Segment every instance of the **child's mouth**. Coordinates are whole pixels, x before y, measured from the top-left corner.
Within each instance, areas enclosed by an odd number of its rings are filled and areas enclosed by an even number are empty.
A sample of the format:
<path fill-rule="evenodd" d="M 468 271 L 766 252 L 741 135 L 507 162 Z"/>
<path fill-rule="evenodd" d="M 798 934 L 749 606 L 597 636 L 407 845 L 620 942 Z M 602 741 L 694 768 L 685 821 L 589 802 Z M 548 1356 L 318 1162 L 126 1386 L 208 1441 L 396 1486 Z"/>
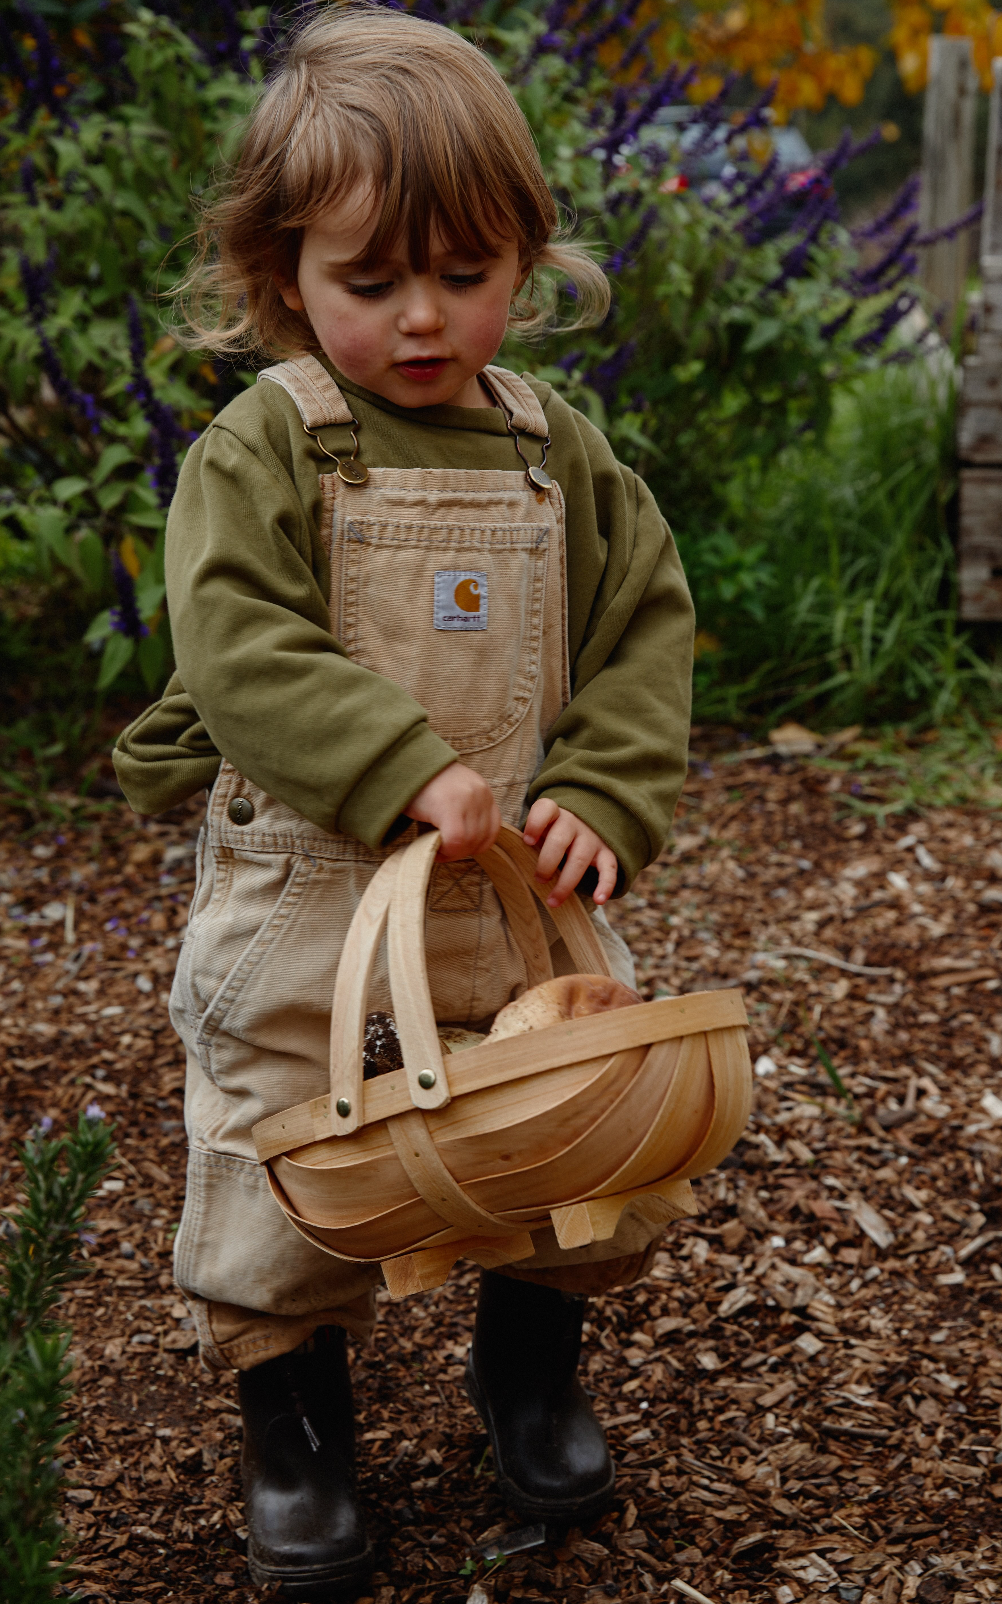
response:
<path fill-rule="evenodd" d="M 444 358 L 410 359 L 396 364 L 397 371 L 407 378 L 422 381 L 428 381 L 437 378 L 444 372 L 448 359 Z"/>

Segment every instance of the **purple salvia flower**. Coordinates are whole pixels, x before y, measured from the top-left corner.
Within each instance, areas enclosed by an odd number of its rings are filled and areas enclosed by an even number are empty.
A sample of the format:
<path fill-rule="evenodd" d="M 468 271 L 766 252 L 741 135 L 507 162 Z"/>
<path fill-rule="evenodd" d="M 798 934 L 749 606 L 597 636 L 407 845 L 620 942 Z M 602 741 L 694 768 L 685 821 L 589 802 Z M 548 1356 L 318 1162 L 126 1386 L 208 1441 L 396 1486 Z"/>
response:
<path fill-rule="evenodd" d="M 59 400 L 69 409 L 81 412 L 90 425 L 92 432 L 98 432 L 100 415 L 98 405 L 91 395 L 75 387 L 67 374 L 55 349 L 44 330 L 43 321 L 47 314 L 46 295 L 51 279 L 54 263 L 53 256 L 45 266 L 35 267 L 23 253 L 20 257 L 20 275 L 26 298 L 28 316 L 39 342 L 42 368 Z"/>
<path fill-rule="evenodd" d="M 914 242 L 917 247 L 927 247 L 943 241 L 952 240 L 958 234 L 978 221 L 982 215 L 983 203 L 978 202 L 949 224 L 916 237 Z"/>
<path fill-rule="evenodd" d="M 881 280 L 898 266 L 906 252 L 910 251 L 918 242 L 918 224 L 912 224 L 903 231 L 879 260 L 868 268 L 853 273 L 853 284 L 858 293 L 873 294 L 884 288 Z"/>
<path fill-rule="evenodd" d="M 903 294 L 890 303 L 870 327 L 852 343 L 855 349 L 862 354 L 872 354 L 881 347 L 897 325 L 917 305 L 917 298 L 913 295 Z"/>
<path fill-rule="evenodd" d="M 904 184 L 885 212 L 880 215 L 870 223 L 854 230 L 852 236 L 855 241 L 867 241 L 879 238 L 888 232 L 893 226 L 912 214 L 918 205 L 921 183 L 921 175 L 913 174 Z"/>
<path fill-rule="evenodd" d="M 882 136 L 879 128 L 874 129 L 870 134 L 857 143 L 853 142 L 851 131 L 847 128 L 832 151 L 818 157 L 818 165 L 829 175 L 841 169 L 880 143 Z"/>
<path fill-rule="evenodd" d="M 644 51 L 650 38 L 662 25 L 662 19 L 656 18 L 640 30 L 621 58 L 618 65 L 618 72 L 626 72 Z"/>
<path fill-rule="evenodd" d="M 851 303 L 845 310 L 829 322 L 821 326 L 820 331 L 822 337 L 826 340 L 832 340 L 846 325 L 852 317 L 855 310 L 855 305 Z"/>
<path fill-rule="evenodd" d="M 652 205 L 643 215 L 635 232 L 626 242 L 604 265 L 604 270 L 608 273 L 617 273 L 632 264 L 647 238 L 658 216 L 658 208 Z"/>
<path fill-rule="evenodd" d="M 27 6 L 20 6 L 18 12 L 21 22 L 34 41 L 34 47 L 26 52 L 30 66 L 26 67 L 25 60 L 5 26 L 4 55 L 13 56 L 16 66 L 13 77 L 23 88 L 18 123 L 20 129 L 26 129 L 38 111 L 44 108 L 61 126 L 70 121 L 67 107 L 69 82 L 63 69 L 50 32 L 41 16 Z"/>
<path fill-rule="evenodd" d="M 733 126 L 730 137 L 735 138 L 753 129 L 768 126 L 767 113 L 774 99 L 778 86 L 778 79 L 773 79 L 757 100 L 739 122 Z"/>
<path fill-rule="evenodd" d="M 137 642 L 149 634 L 149 630 L 140 616 L 133 579 L 116 551 L 112 557 L 112 576 L 118 600 L 118 606 L 111 609 L 109 614 L 112 630 Z"/>
<path fill-rule="evenodd" d="M 156 398 L 145 368 L 146 349 L 139 309 L 134 297 L 130 296 L 127 311 L 132 377 L 128 390 L 136 398 L 150 426 L 155 462 L 150 472 L 153 485 L 162 508 L 169 508 L 177 482 L 177 452 L 185 437 L 171 409 Z"/>

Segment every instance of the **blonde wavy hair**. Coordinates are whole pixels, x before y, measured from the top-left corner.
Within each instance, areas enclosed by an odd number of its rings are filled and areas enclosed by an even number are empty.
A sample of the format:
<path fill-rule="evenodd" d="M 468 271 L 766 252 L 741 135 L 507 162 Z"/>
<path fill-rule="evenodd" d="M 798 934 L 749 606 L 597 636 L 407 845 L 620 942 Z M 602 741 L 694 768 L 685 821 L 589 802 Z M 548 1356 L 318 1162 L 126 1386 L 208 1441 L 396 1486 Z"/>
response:
<path fill-rule="evenodd" d="M 317 218 L 361 185 L 374 196 L 374 228 L 357 267 L 371 269 L 397 240 L 404 239 L 414 271 L 428 271 L 432 235 L 472 259 L 493 257 L 514 239 L 530 272 L 525 291 L 511 309 L 509 327 L 524 335 L 551 327 L 553 291 L 549 269 L 573 282 L 577 313 L 571 329 L 602 320 L 610 303 L 609 283 L 584 246 L 566 238 L 528 125 L 505 82 L 483 51 L 446 27 L 374 5 L 352 3 L 327 8 L 294 30 L 280 68 L 267 83 L 247 125 L 238 155 L 214 198 L 203 206 L 194 262 L 178 293 L 186 343 L 229 355 L 256 350 L 275 355 L 320 348 L 305 314 L 285 307 L 275 280 L 295 281 L 302 235 Z"/>

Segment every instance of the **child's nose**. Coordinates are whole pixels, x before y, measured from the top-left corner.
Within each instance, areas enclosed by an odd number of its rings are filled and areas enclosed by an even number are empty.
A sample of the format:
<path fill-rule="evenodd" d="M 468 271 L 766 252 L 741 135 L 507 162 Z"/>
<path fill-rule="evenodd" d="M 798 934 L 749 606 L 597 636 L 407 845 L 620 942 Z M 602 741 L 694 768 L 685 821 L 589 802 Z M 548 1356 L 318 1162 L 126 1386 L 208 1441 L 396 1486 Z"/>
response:
<path fill-rule="evenodd" d="M 401 333 L 414 334 L 423 334 L 436 331 L 444 325 L 445 319 L 438 298 L 431 291 L 417 290 L 409 296 L 399 315 L 398 326 Z"/>

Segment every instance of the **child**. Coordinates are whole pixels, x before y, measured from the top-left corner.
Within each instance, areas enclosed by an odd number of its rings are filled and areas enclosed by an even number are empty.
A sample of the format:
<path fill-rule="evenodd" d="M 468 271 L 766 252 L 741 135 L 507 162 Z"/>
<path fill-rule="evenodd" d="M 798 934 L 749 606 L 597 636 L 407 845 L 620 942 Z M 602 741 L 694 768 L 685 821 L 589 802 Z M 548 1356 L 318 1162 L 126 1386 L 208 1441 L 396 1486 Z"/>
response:
<path fill-rule="evenodd" d="M 208 211 L 188 309 L 198 344 L 226 354 L 251 349 L 293 354 L 222 411 L 187 455 L 169 519 L 165 567 L 178 672 L 161 701 L 123 734 L 115 757 L 124 789 L 139 812 L 158 812 L 211 785 L 193 905 L 172 993 L 172 1019 L 187 1048 L 188 1187 L 174 1263 L 209 1365 L 237 1367 L 245 1435 L 243 1467 L 252 1576 L 303 1596 L 360 1580 L 372 1563 L 355 1494 L 346 1332 L 363 1341 L 372 1328 L 378 1267 L 336 1259 L 297 1234 L 272 1199 L 250 1135 L 257 1120 L 324 1092 L 332 980 L 351 915 L 379 862 L 424 823 L 443 836 L 429 902 L 427 954 L 437 1019 L 481 1029 L 527 982 L 492 886 L 469 858 L 493 842 L 503 819 L 541 847 L 541 876 L 563 866 L 550 904 L 588 886 L 614 973 L 632 983 L 632 961 L 600 911 L 662 848 L 685 771 L 692 638 L 692 608 L 670 534 L 644 484 L 616 462 L 604 438 L 545 384 L 491 365 L 507 330 L 541 325 L 534 275 L 549 266 L 573 278 L 582 317 L 600 317 L 609 303 L 606 280 L 580 247 L 553 242 L 558 218 L 525 120 L 488 58 L 452 31 L 396 12 L 350 6 L 322 13 L 300 29 L 252 116 L 225 196 Z M 613 1241 L 561 1252 L 551 1230 L 535 1233 L 533 1258 L 482 1277 L 467 1385 L 490 1434 L 501 1487 L 529 1517 L 580 1520 L 608 1499 L 615 1476 L 603 1434 L 576 1377 L 585 1296 L 643 1275 L 654 1252 L 655 1227 L 627 1216 Z M 385 968 L 376 970 L 369 1007 L 388 1006 Z M 573 968 L 550 924 L 556 972 Z"/>

